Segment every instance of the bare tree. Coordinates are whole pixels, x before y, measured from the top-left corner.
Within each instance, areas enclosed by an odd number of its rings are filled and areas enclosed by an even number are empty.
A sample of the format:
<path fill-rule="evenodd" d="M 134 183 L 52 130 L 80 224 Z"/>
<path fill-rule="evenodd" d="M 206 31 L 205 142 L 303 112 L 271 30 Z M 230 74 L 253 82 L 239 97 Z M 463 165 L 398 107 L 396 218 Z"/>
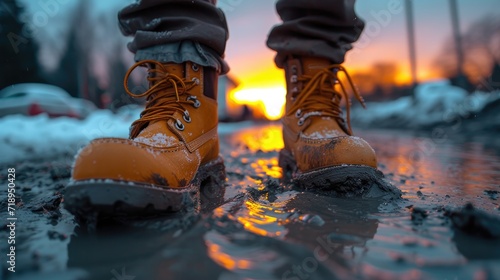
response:
<path fill-rule="evenodd" d="M 0 4 L 0 61 L 2 66 L 0 70 L 0 89 L 9 85 L 17 83 L 30 82 L 40 82 L 44 80 L 39 77 L 39 65 L 37 57 L 38 47 L 36 41 L 31 38 L 27 38 L 24 32 L 27 28 L 26 24 L 21 19 L 23 13 L 25 13 L 23 6 L 19 5 L 20 1 L 12 0 L 3 0 Z"/>
<path fill-rule="evenodd" d="M 64 52 L 59 63 L 58 69 L 53 73 L 49 73 L 48 78 L 53 83 L 65 89 L 73 96 L 93 100 L 89 87 L 90 72 L 88 63 L 90 53 L 89 49 L 92 38 L 92 33 L 89 28 L 88 15 L 90 12 L 89 1 L 79 1 L 74 11 L 69 23 L 70 27 L 66 39 L 66 44 Z"/>
<path fill-rule="evenodd" d="M 472 82 L 477 83 L 491 75 L 494 65 L 500 63 L 500 18 L 492 15 L 484 17 L 472 24 L 465 33 L 463 37 L 464 61 L 464 72 Z M 440 70 L 441 74 L 447 77 L 455 77 L 457 74 L 457 61 L 453 41 L 450 37 L 446 42 L 441 53 L 434 63 L 437 69 Z"/>

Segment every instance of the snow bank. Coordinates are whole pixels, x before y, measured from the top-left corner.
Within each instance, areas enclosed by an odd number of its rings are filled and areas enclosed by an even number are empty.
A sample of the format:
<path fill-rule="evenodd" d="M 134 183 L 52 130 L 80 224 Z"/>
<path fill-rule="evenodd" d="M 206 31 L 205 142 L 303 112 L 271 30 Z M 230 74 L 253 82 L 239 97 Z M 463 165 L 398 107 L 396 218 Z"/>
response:
<path fill-rule="evenodd" d="M 50 118 L 45 115 L 40 115 L 33 117 L 18 115 L 13 115 L 0 118 L 0 127 L 2 128 L 0 132 L 0 163 L 8 163 L 35 158 L 53 157 L 64 154 L 69 155 L 75 155 L 79 149 L 87 144 L 93 139 L 103 137 L 113 137 L 128 138 L 129 128 L 132 122 L 137 119 L 142 109 L 137 106 L 127 106 L 120 110 L 115 114 L 108 110 L 102 110 L 96 111 L 83 120 L 63 117 L 59 118 Z M 234 132 L 234 131 L 251 125 L 249 122 L 234 124 L 219 124 L 219 132 L 222 134 Z"/>
<path fill-rule="evenodd" d="M 58 118 L 50 118 L 46 115 L 40 115 L 35 117 L 31 117 L 19 115 L 8 116 L 0 119 L 0 127 L 2 127 L 0 134 L 0 150 L 2 155 L 0 163 L 12 162 L 30 158 L 48 157 L 60 154 L 76 154 L 79 148 L 85 145 L 91 140 L 100 137 L 128 137 L 128 133 L 129 127 L 132 121 L 125 116 L 116 115 L 107 110 L 101 110 L 95 112 L 84 120 L 73 119 L 64 117 Z"/>
<path fill-rule="evenodd" d="M 487 93 L 481 92 L 476 92 L 469 94 L 463 89 L 453 86 L 446 80 L 442 80 L 423 84 L 417 87 L 415 98 L 409 97 L 402 97 L 396 100 L 387 102 L 372 103 L 368 103 L 366 110 L 359 107 L 353 109 L 351 116 L 352 123 L 357 126 L 366 127 L 393 128 L 403 128 L 422 129 L 435 127 L 441 125 L 471 118 L 481 114 L 482 110 L 488 106 L 500 100 L 500 92 Z"/>

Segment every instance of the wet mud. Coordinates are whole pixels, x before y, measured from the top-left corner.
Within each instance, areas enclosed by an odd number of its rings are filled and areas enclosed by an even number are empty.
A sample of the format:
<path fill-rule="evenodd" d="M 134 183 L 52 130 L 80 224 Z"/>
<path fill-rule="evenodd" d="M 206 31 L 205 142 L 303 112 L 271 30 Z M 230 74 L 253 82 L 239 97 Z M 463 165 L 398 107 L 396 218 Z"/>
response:
<path fill-rule="evenodd" d="M 358 134 L 372 144 L 379 157 L 379 166 L 390 186 L 367 186 L 367 193 L 377 194 L 340 196 L 331 192 L 303 190 L 291 183 L 282 181 L 282 171 L 278 166 L 278 152 L 282 147 L 279 124 L 246 124 L 221 137 L 221 152 L 225 162 L 228 177 L 224 193 L 205 193 L 210 207 L 146 219 L 130 219 L 100 220 L 91 226 L 80 221 L 64 209 L 64 188 L 69 179 L 72 155 L 58 155 L 51 159 L 35 160 L 3 166 L 16 168 L 17 197 L 16 274 L 6 270 L 5 253 L 8 243 L 0 241 L 3 279 L 311 279 L 500 279 L 500 214 L 498 197 L 500 177 L 500 149 L 487 141 L 474 139 L 437 141 L 431 137 L 381 131 L 365 131 Z M 7 240 L 8 229 L 4 218 L 0 222 L 0 240 Z M 2 193 L 0 211 L 6 213 L 6 196 Z"/>

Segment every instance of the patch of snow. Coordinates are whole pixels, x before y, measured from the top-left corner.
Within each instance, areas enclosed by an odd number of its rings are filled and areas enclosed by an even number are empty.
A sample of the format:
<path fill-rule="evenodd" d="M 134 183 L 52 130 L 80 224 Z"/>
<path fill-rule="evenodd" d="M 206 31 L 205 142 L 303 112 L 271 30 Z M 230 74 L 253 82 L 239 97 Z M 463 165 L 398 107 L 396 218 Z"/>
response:
<path fill-rule="evenodd" d="M 201 156 L 199 150 L 197 150 L 195 151 L 195 155 L 196 155 L 198 159 L 198 163 L 201 163 Z"/>
<path fill-rule="evenodd" d="M 157 133 L 151 137 L 136 137 L 133 141 L 138 142 L 148 145 L 153 146 L 157 146 L 166 147 L 174 145 L 177 141 L 176 137 L 166 135 L 161 133 Z"/>
<path fill-rule="evenodd" d="M 0 132 L 0 150 L 3 154 L 0 158 L 0 163 L 13 162 L 33 158 L 51 157 L 61 154 L 67 154 L 74 155 L 84 146 L 88 144 L 93 139 L 105 137 L 111 137 L 128 138 L 129 128 L 133 120 L 124 119 L 108 110 L 99 110 L 94 112 L 85 119 L 81 120 L 66 117 L 56 118 L 50 118 L 46 115 L 40 115 L 32 117 L 20 115 L 11 115 L 0 118 L 0 125 L 2 129 Z"/>
<path fill-rule="evenodd" d="M 147 149 L 146 150 L 146 151 L 155 157 L 155 158 L 161 154 L 157 151 L 153 149 L 149 148 Z"/>
<path fill-rule="evenodd" d="M 193 160 L 193 158 L 191 158 L 188 150 L 184 149 L 182 149 L 183 153 L 185 154 L 185 158 L 188 162 L 192 162 Z M 197 152 L 199 151 L 197 150 L 196 150 Z"/>
<path fill-rule="evenodd" d="M 303 136 L 310 139 L 325 139 L 338 137 L 346 135 L 345 134 L 339 131 L 335 130 L 326 130 L 326 129 L 322 131 L 316 131 L 310 134 L 304 134 Z"/>
<path fill-rule="evenodd" d="M 147 30 L 152 30 L 160 24 L 162 19 L 160 18 L 155 18 L 153 19 L 149 22 L 145 24 L 144 28 Z"/>
<path fill-rule="evenodd" d="M 450 123 L 459 119 L 464 119 L 471 115 L 478 114 L 486 106 L 500 99 L 500 91 L 490 93 L 480 92 L 476 92 L 469 94 L 463 89 L 458 87 L 452 86 L 448 80 L 441 80 L 422 84 L 417 87 L 415 97 L 407 96 L 399 98 L 393 101 L 368 103 L 366 110 L 360 107 L 353 108 L 351 115 L 352 124 L 368 127 L 416 128 L 432 127 L 442 124 Z"/>
<path fill-rule="evenodd" d="M 366 142 L 361 138 L 359 137 L 353 136 L 348 138 L 350 139 L 350 140 L 352 144 L 362 147 L 364 147 Z"/>

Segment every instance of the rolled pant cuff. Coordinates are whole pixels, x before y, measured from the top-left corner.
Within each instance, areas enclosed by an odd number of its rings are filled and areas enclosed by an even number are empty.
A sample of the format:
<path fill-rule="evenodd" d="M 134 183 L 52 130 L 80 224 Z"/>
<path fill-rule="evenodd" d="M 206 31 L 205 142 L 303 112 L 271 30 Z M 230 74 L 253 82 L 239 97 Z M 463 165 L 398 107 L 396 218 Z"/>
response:
<path fill-rule="evenodd" d="M 229 66 L 223 59 L 216 55 L 214 51 L 207 47 L 205 47 L 198 43 L 190 41 L 183 41 L 181 42 L 158 45 L 138 50 L 137 51 L 134 57 L 136 61 L 147 60 L 154 60 L 163 63 L 183 63 L 187 61 L 193 62 L 201 66 L 215 68 L 220 75 L 226 74 L 229 70 Z"/>

